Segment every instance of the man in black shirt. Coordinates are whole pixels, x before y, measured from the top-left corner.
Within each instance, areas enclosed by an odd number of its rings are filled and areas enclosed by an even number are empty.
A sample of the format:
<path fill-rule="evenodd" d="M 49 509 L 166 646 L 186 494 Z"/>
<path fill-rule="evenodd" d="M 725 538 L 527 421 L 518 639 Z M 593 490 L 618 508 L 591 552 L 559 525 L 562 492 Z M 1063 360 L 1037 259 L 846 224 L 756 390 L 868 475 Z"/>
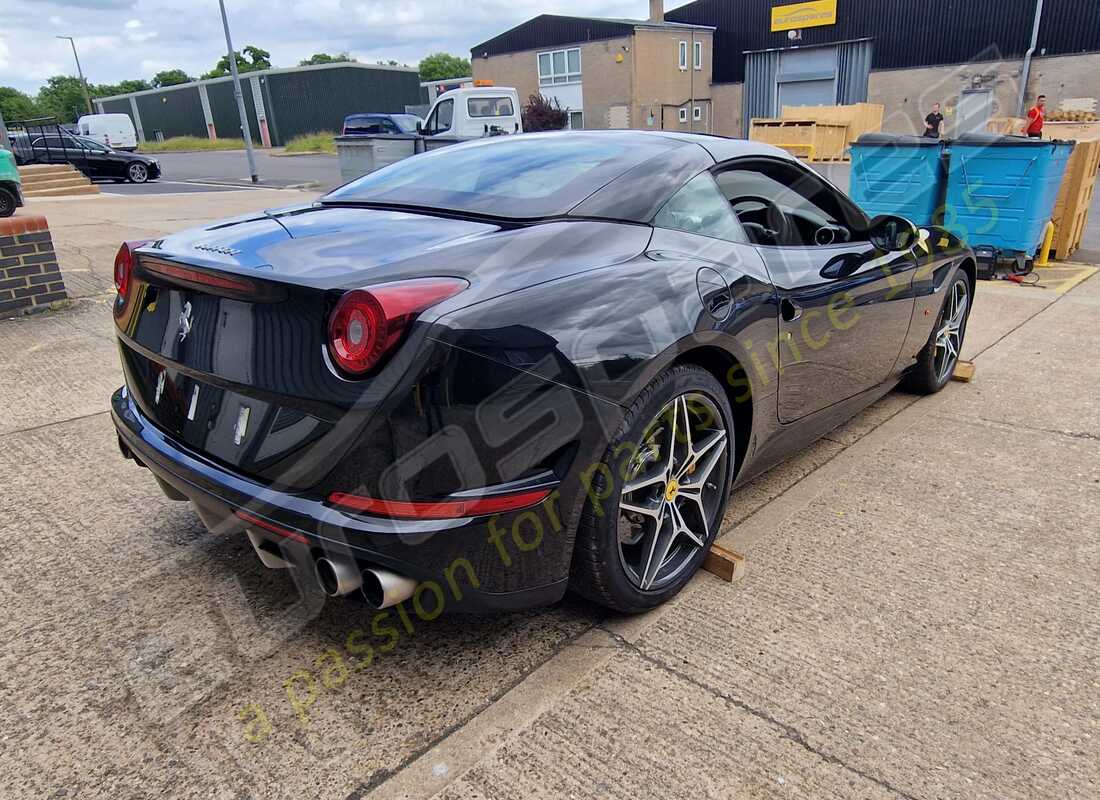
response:
<path fill-rule="evenodd" d="M 930 138 L 940 138 L 940 129 L 944 118 L 941 112 L 941 108 L 939 102 L 932 105 L 932 112 L 925 117 L 925 131 L 923 135 Z"/>

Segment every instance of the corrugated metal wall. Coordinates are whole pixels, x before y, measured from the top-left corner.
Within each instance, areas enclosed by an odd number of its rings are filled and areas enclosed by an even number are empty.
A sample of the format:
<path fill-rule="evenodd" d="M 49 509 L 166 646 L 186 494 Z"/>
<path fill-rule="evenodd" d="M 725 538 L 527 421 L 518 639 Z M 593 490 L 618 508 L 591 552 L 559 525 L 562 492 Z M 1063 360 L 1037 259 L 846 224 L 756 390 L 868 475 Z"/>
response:
<path fill-rule="evenodd" d="M 574 43 L 632 35 L 634 23 L 616 20 L 543 14 L 525 22 L 493 38 L 471 48 L 471 58 L 475 59 L 480 57 Z"/>
<path fill-rule="evenodd" d="M 273 143 L 276 137 L 281 144 L 300 134 L 324 130 L 340 131 L 345 115 L 359 111 L 404 113 L 406 104 L 416 104 L 421 96 L 418 73 L 389 70 L 333 69 L 326 70 L 280 73 L 266 76 L 269 115 L 274 118 Z"/>
<path fill-rule="evenodd" d="M 873 42 L 868 40 L 840 44 L 837 48 L 838 61 L 837 72 L 837 103 L 844 104 L 864 102 L 868 99 L 869 74 L 873 58 Z"/>
<path fill-rule="evenodd" d="M 218 136 L 224 138 L 243 138 L 239 114 L 236 104 L 232 81 L 208 84 L 207 91 L 211 110 L 211 114 Z M 247 75 L 241 75 L 242 94 L 248 115 L 251 137 L 254 143 L 260 143 L 259 127 L 256 115 L 251 83 Z"/>
<path fill-rule="evenodd" d="M 901 68 L 1022 57 L 1029 44 L 1036 0 L 838 0 L 838 21 L 836 25 L 803 29 L 799 47 L 866 38 L 874 39 L 872 69 Z M 745 79 L 745 51 L 791 47 L 787 32 L 770 32 L 771 7 L 791 4 L 785 0 L 701 0 L 666 13 L 666 20 L 717 26 L 713 67 L 715 82 L 739 82 Z M 1100 0 L 1046 0 L 1039 45 L 1046 55 L 1100 51 Z"/>
<path fill-rule="evenodd" d="M 405 106 L 418 103 L 421 96 L 419 76 L 413 71 L 351 66 L 241 75 L 241 86 L 253 139 L 258 143 L 260 139 L 251 79 L 256 76 L 260 82 L 272 143 L 278 147 L 299 134 L 324 130 L 339 131 L 345 115 L 358 111 L 405 112 Z M 153 139 L 158 129 L 166 138 L 185 135 L 207 137 L 207 129 L 197 85 L 134 95 L 147 139 Z M 205 83 L 210 103 L 211 114 L 218 136 L 228 138 L 241 136 L 241 126 L 231 80 Z M 131 113 L 129 95 L 115 99 L 99 101 L 105 113 Z"/>
<path fill-rule="evenodd" d="M 199 94 L 197 87 L 196 86 L 136 96 L 136 100 L 146 138 L 152 140 L 156 138 L 156 131 L 161 130 L 165 138 L 184 135 L 206 137 L 207 132 Z"/>
<path fill-rule="evenodd" d="M 747 137 L 750 129 L 750 120 L 755 117 L 777 117 L 776 83 L 780 64 L 780 52 L 776 50 L 767 50 L 748 54 L 745 58 L 747 67 L 743 97 L 743 135 Z"/>

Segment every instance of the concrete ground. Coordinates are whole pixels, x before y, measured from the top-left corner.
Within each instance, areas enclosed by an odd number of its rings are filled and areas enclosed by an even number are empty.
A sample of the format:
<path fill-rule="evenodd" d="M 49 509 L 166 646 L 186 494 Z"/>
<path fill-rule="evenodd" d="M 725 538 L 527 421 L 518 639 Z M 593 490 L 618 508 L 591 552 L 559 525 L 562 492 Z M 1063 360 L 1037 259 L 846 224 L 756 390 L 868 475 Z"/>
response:
<path fill-rule="evenodd" d="M 572 597 L 551 609 L 484 617 L 447 617 L 401 630 L 393 649 L 368 661 L 350 655 L 370 615 L 342 601 L 303 609 L 286 574 L 262 568 L 244 539 L 208 536 L 189 506 L 165 499 L 148 474 L 118 456 L 105 401 L 121 380 L 110 315 L 110 261 L 119 240 L 310 197 L 290 192 L 230 192 L 206 195 L 75 200 L 39 204 L 51 221 L 67 280 L 81 298 L 69 310 L 0 322 L 0 528 L 10 552 L 0 571 L 0 772 L 4 797 L 359 798 L 713 797 L 1054 798 L 1100 796 L 1100 527 L 1099 276 L 1064 290 L 981 284 L 963 353 L 978 364 L 976 379 L 925 399 L 894 392 L 792 460 L 734 493 L 721 542 L 749 557 L 748 576 L 731 586 L 703 573 L 673 602 L 646 616 L 621 619 Z"/>

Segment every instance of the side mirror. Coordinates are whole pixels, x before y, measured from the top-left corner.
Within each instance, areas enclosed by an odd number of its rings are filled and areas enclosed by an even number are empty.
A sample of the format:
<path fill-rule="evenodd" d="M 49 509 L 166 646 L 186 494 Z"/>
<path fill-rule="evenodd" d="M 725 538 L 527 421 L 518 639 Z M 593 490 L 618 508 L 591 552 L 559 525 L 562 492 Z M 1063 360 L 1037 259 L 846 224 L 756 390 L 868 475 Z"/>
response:
<path fill-rule="evenodd" d="M 417 134 L 422 135 L 423 133 L 423 123 L 419 121 L 416 124 L 416 128 Z"/>
<path fill-rule="evenodd" d="M 892 215 L 881 215 L 876 217 L 871 221 L 868 231 L 868 239 L 876 249 L 886 252 L 905 251 L 912 247 L 919 239 L 919 232 L 915 225 L 905 218 Z"/>

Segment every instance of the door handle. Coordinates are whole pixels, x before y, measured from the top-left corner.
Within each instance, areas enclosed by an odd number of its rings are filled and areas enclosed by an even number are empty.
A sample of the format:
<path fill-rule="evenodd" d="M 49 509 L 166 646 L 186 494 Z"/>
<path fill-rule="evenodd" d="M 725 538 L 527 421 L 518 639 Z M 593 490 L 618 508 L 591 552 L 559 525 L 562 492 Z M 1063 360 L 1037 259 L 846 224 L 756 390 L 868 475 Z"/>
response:
<path fill-rule="evenodd" d="M 792 322 L 798 320 L 802 314 L 802 308 L 796 303 L 788 298 L 783 298 L 780 303 L 780 314 L 782 319 L 787 322 Z"/>

